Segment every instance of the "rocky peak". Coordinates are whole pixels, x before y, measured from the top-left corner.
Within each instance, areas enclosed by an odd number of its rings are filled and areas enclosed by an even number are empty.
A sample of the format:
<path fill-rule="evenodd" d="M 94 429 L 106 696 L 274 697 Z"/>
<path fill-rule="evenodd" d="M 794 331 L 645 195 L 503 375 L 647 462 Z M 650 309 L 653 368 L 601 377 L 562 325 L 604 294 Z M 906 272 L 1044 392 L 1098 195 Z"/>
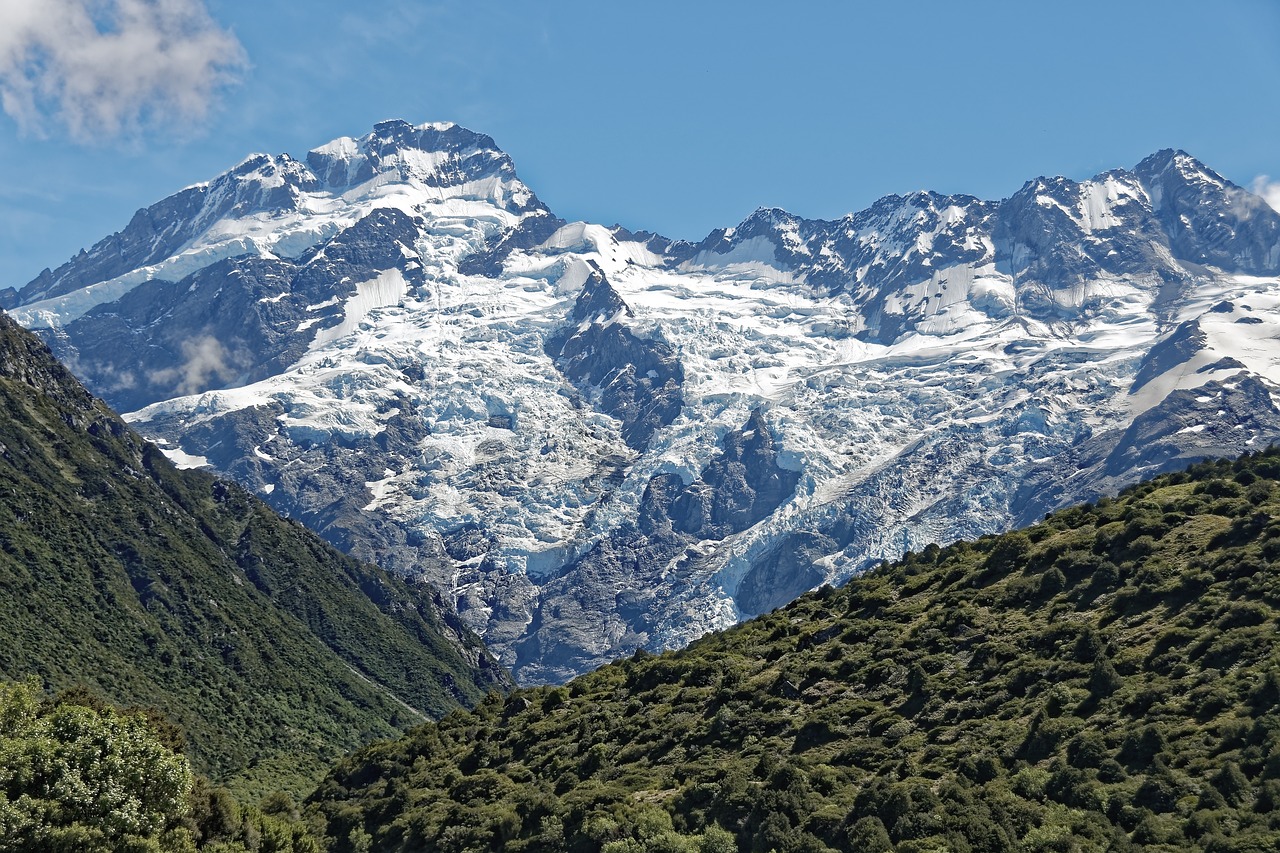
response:
<path fill-rule="evenodd" d="M 223 219 L 245 217 L 258 213 L 273 213 L 296 209 L 300 194 L 321 190 L 321 184 L 306 165 L 288 155 L 255 154 L 204 186 L 204 199 L 199 213 L 188 224 L 188 231 L 193 234 Z"/>
<path fill-rule="evenodd" d="M 599 267 L 592 263 L 593 269 L 581 290 L 568 323 L 546 340 L 545 352 L 556 361 L 558 369 L 587 396 L 598 400 L 599 408 L 622 422 L 622 438 L 631 449 L 644 449 L 656 430 L 669 424 L 678 416 L 683 404 L 682 389 L 684 370 L 676 350 L 660 335 L 638 337 L 627 324 L 635 315 L 609 282 Z"/>
<path fill-rule="evenodd" d="M 1149 194 L 1153 211 L 1167 234 L 1170 248 L 1178 260 L 1258 275 L 1270 275 L 1280 271 L 1280 216 L 1262 199 L 1234 184 L 1182 151 L 1163 150 L 1145 159 L 1133 170 Z"/>
<path fill-rule="evenodd" d="M 1185 151 L 1178 149 L 1163 149 L 1145 157 L 1132 171 L 1147 183 L 1166 177 L 1183 182 L 1201 180 L 1221 184 L 1226 180 Z"/>
<path fill-rule="evenodd" d="M 591 261 L 592 271 L 584 283 L 574 306 L 572 317 L 575 322 L 580 324 L 586 321 L 601 324 L 609 324 L 615 317 L 622 316 L 631 317 L 634 313 L 608 281 L 600 267 Z"/>
<path fill-rule="evenodd" d="M 736 227 L 715 229 L 699 242 L 676 241 L 664 247 L 665 253 L 676 263 L 690 261 L 715 264 L 717 256 L 733 255 L 736 260 L 744 259 L 735 250 L 751 241 L 762 239 L 773 248 L 760 247 L 763 252 L 760 259 L 789 269 L 794 260 L 791 256 L 796 249 L 804 250 L 804 241 L 799 235 L 806 221 L 782 209 L 774 207 L 762 207 L 756 209 Z"/>
<path fill-rule="evenodd" d="M 499 202 L 515 213 L 546 209 L 518 179 L 512 159 L 497 146 L 492 138 L 451 123 L 430 123 L 414 126 L 400 119 L 377 123 L 372 132 L 358 139 L 343 137 L 308 152 L 307 163 L 324 185 L 339 191 L 355 187 L 384 175 L 394 180 L 415 181 L 425 186 L 447 191 L 443 195 L 475 195 Z"/>
<path fill-rule="evenodd" d="M 798 217 L 781 208 L 773 207 L 762 207 L 757 209 L 745 219 L 733 232 L 733 236 L 738 239 L 746 239 L 753 236 L 774 234 L 780 230 L 796 228 L 802 220 Z"/>
<path fill-rule="evenodd" d="M 306 165 L 287 154 L 274 155 L 263 153 L 257 153 L 250 156 L 214 181 L 215 185 L 220 182 L 254 182 L 266 185 L 285 183 L 304 187 L 309 190 L 318 188 L 315 178 Z"/>
<path fill-rule="evenodd" d="M 1000 204 L 993 231 L 997 264 L 1013 278 L 1027 312 L 1042 319 L 1075 319 L 1100 307 L 1100 301 L 1080 288 L 1083 282 L 1126 277 L 1176 279 L 1182 274 L 1169 260 L 1162 226 L 1152 215 L 1148 194 L 1134 174 L 1116 169 L 1083 182 L 1059 177 L 1033 179 Z"/>

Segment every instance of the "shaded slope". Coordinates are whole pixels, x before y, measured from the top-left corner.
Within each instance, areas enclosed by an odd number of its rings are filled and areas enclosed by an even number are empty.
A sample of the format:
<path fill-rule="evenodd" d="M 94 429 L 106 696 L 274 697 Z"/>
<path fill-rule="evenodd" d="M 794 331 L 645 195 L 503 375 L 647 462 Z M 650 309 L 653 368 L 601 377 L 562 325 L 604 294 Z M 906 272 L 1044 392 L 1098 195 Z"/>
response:
<path fill-rule="evenodd" d="M 446 620 L 427 587 L 412 585 L 344 556 L 296 523 L 283 520 L 241 489 L 202 473 L 176 470 L 154 446 L 145 443 L 71 377 L 39 341 L 4 317 L 0 319 L 0 627 L 0 674 L 12 677 L 34 672 L 54 688 L 83 683 L 119 702 L 156 705 L 188 731 L 196 766 L 218 778 L 262 776 L 264 784 L 289 784 L 314 772 L 345 750 L 480 697 L 488 688 L 505 685 L 505 677 L 471 636 Z"/>
<path fill-rule="evenodd" d="M 1280 539 L 1280 453 L 1273 451 L 1236 462 L 1205 463 L 1128 490 L 1121 498 L 1060 512 L 1024 531 L 911 555 L 836 590 L 825 588 L 779 610 L 660 657 L 641 653 L 557 688 L 525 689 L 419 729 L 399 742 L 372 746 L 343 762 L 311 800 L 340 851 L 353 830 L 370 833 L 379 850 L 680 850 L 715 824 L 732 832 L 741 850 L 919 850 L 1273 849 L 1280 840 Z"/>

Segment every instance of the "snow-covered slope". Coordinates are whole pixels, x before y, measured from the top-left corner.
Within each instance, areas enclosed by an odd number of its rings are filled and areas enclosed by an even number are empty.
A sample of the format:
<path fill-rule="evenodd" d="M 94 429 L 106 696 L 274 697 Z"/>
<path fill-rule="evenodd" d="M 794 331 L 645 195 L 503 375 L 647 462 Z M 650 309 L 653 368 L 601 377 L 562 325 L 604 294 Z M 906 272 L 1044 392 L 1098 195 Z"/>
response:
<path fill-rule="evenodd" d="M 1182 152 L 1167 151 L 1091 180 L 1036 179 L 1002 202 L 916 192 L 830 222 L 765 209 L 695 245 L 555 218 L 522 183 L 491 139 L 454 126 L 385 122 L 364 138 L 335 140 L 300 160 L 262 156 L 140 213 L 126 230 L 21 289 L 14 315 L 38 329 L 92 386 L 187 464 L 208 464 L 235 477 L 344 548 L 437 584 L 522 682 L 556 681 L 637 649 L 673 646 L 924 544 L 993 532 L 1202 455 L 1239 452 L 1280 438 L 1280 215 Z"/>

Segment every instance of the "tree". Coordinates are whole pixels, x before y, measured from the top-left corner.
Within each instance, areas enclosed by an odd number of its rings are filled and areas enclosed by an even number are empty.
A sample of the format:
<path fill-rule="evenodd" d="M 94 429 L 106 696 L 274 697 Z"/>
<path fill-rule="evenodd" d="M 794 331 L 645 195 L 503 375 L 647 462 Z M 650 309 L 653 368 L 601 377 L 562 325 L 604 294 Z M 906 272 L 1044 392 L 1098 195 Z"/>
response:
<path fill-rule="evenodd" d="M 143 715 L 123 715 L 109 706 L 94 708 L 71 704 L 44 705 L 37 682 L 0 683 L 0 850 L 74 849 L 88 851 L 191 849 L 190 833 L 181 827 L 192 784 L 192 774 L 186 758 L 165 747 Z"/>

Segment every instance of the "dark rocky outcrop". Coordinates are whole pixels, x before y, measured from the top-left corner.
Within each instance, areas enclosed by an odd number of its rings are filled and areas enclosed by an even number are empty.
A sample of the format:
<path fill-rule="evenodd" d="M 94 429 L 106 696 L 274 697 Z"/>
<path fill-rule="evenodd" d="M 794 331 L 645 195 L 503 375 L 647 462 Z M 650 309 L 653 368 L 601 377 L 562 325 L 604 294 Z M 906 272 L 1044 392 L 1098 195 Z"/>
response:
<path fill-rule="evenodd" d="M 505 262 L 512 252 L 522 249 L 530 249 L 548 240 L 566 222 L 547 211 L 526 216 L 516 227 L 497 233 L 489 240 L 484 249 L 461 259 L 458 270 L 465 275 L 499 276 Z"/>
<path fill-rule="evenodd" d="M 1270 386 L 1243 370 L 1232 378 L 1210 381 L 1195 390 L 1176 390 L 1150 409 L 1138 415 L 1125 429 L 1095 435 L 1071 450 L 1068 457 L 1029 472 L 1014 505 L 1021 508 L 1016 523 L 1028 523 L 1061 506 L 1095 500 L 1133 482 L 1135 478 L 1179 470 L 1196 461 L 1223 457 L 1280 443 L 1280 412 Z M 1062 477 L 1063 470 L 1074 472 L 1071 478 Z"/>
<path fill-rule="evenodd" d="M 658 498 L 662 490 L 651 488 L 652 497 L 641 504 L 649 514 L 663 501 L 669 501 L 662 509 L 676 531 L 701 540 L 718 540 L 747 529 L 767 517 L 793 495 L 801 473 L 778 467 L 776 445 L 761 411 L 756 409 L 743 429 L 726 434 L 722 442 L 722 452 L 705 467 L 697 481 Z M 668 478 L 674 475 L 659 475 Z"/>
<path fill-rule="evenodd" d="M 576 300 L 569 324 L 547 339 L 545 349 L 568 379 L 578 385 L 600 410 L 622 421 L 622 436 L 631 449 L 643 450 L 656 430 L 671 423 L 678 415 L 683 404 L 681 388 L 684 378 L 683 368 L 673 347 L 659 337 L 639 337 L 625 321 L 634 315 L 597 267 L 592 271 Z"/>
<path fill-rule="evenodd" d="M 800 474 L 778 466 L 776 442 L 762 411 L 756 409 L 742 428 L 724 435 L 721 450 L 688 485 L 676 474 L 660 474 L 650 479 L 643 495 L 635 524 L 625 525 L 598 542 L 585 554 L 541 586 L 540 600 L 522 640 L 516 644 L 515 676 L 523 683 L 555 682 L 647 645 L 660 625 L 661 604 L 694 583 L 698 562 L 689 548 L 702 540 L 719 540 L 744 531 L 764 519 L 793 496 Z M 821 582 L 821 575 L 806 582 L 812 572 L 800 571 L 768 591 L 748 592 L 749 603 L 768 602 L 790 591 L 793 596 Z"/>
<path fill-rule="evenodd" d="M 1190 320 L 1179 325 L 1172 333 L 1155 344 L 1144 357 L 1130 387 L 1131 394 L 1139 390 L 1151 380 L 1188 361 L 1207 344 L 1207 337 L 1197 320 Z"/>

